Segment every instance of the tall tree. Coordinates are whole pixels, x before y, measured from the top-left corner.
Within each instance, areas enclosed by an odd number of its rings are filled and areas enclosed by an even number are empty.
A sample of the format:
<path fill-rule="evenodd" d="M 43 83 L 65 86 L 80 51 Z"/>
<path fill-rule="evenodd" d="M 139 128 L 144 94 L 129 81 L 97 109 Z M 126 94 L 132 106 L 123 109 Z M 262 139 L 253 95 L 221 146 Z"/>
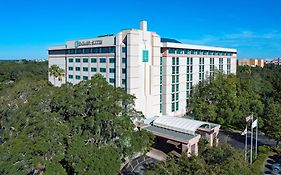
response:
<path fill-rule="evenodd" d="M 200 83 L 196 86 L 192 92 L 191 101 L 191 108 L 193 111 L 194 115 L 197 119 L 209 121 L 214 122 L 221 124 L 225 127 L 230 126 L 234 126 L 238 127 L 244 125 L 244 117 L 254 112 L 255 116 L 260 116 L 263 111 L 263 106 L 260 95 L 257 92 L 255 84 L 252 79 L 248 79 L 242 80 L 234 75 L 226 75 L 220 72 L 216 72 L 214 78 L 210 78 Z"/>
<path fill-rule="evenodd" d="M 35 170 L 37 165 L 43 165 L 44 169 L 44 174 L 116 174 L 120 171 L 121 162 L 139 152 L 144 153 L 148 150 L 153 140 L 153 138 L 149 132 L 136 130 L 133 121 L 137 118 L 142 117 L 142 114 L 134 109 L 134 97 L 128 94 L 122 88 L 115 88 L 108 83 L 103 76 L 98 74 L 94 76 L 91 80 L 84 81 L 76 85 L 66 84 L 59 88 L 48 86 L 38 90 L 28 101 L 13 112 L 9 114 L 9 120 L 6 120 L 3 124 L 6 129 L 0 133 L 4 140 L 4 144 L 0 144 L 0 174 L 25 174 Z"/>
<path fill-rule="evenodd" d="M 56 84 L 55 81 L 56 77 L 59 81 L 62 81 L 62 77 L 64 76 L 64 69 L 61 68 L 57 65 L 52 65 L 49 69 L 49 74 L 52 76 L 54 76 L 54 84 Z"/>
<path fill-rule="evenodd" d="M 243 175 L 249 175 L 256 174 L 244 160 L 242 152 L 231 147 L 223 143 L 218 146 L 220 147 L 212 147 L 214 148 L 204 147 L 203 150 L 200 150 L 201 154 L 197 157 L 196 156 L 188 157 L 185 155 L 183 155 L 179 158 L 171 155 L 170 154 L 165 162 L 160 162 L 155 166 L 145 172 L 146 175 L 161 174 L 168 175 L 197 174 L 212 175 L 219 174 L 238 175 L 236 174 Z"/>
<path fill-rule="evenodd" d="M 264 131 L 266 135 L 275 140 L 276 140 L 276 146 L 278 146 L 280 141 L 281 141 L 281 104 L 276 102 L 272 102 L 267 108 L 265 114 L 266 112 L 265 120 Z"/>

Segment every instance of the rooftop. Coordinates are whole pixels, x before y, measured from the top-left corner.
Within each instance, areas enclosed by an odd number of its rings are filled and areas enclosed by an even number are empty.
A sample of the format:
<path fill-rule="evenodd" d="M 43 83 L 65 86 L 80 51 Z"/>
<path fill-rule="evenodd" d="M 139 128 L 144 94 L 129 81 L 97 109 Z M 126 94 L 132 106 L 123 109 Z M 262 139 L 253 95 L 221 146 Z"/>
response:
<path fill-rule="evenodd" d="M 196 135 L 196 133 L 195 133 L 199 128 L 204 127 L 202 128 L 206 127 L 211 129 L 212 128 L 218 126 L 217 124 L 212 124 L 212 123 L 195 120 L 191 120 L 191 119 L 175 117 L 162 116 L 157 118 L 153 121 L 153 126 L 155 126 L 183 133 L 192 135 Z"/>
<path fill-rule="evenodd" d="M 153 133 L 155 135 L 160 136 L 158 137 L 168 138 L 172 140 L 187 144 L 189 141 L 190 140 L 198 136 L 198 134 L 194 135 L 192 135 L 184 133 L 171 130 L 155 126 L 148 126 L 143 128 L 144 129 L 148 131 Z"/>
<path fill-rule="evenodd" d="M 176 43 L 182 43 L 179 41 L 174 39 L 168 38 L 161 38 L 161 42 L 165 42 Z"/>

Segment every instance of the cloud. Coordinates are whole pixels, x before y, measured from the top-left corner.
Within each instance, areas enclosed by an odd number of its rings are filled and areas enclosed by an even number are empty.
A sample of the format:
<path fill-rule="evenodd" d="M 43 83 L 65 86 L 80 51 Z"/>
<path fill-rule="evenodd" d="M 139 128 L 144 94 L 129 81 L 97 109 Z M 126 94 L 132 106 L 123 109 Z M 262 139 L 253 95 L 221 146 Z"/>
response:
<path fill-rule="evenodd" d="M 276 30 L 268 32 L 263 33 L 259 33 L 247 30 L 243 30 L 245 31 L 240 31 L 236 33 L 221 33 L 217 35 L 206 35 L 201 38 L 197 39 L 184 39 L 180 40 L 184 43 L 187 43 L 201 45 L 207 45 L 224 47 L 235 48 L 237 49 L 240 56 L 243 57 L 281 57 L 281 32 Z"/>

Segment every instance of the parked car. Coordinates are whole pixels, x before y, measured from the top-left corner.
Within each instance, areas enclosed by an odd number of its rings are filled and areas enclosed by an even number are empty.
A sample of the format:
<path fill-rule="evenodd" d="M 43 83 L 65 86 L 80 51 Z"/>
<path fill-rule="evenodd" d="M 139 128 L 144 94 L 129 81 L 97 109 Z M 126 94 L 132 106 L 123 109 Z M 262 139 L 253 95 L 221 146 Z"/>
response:
<path fill-rule="evenodd" d="M 275 175 L 281 175 L 280 172 L 281 174 L 281 164 L 277 163 L 273 163 L 275 164 L 272 164 L 272 173 L 270 174 Z"/>

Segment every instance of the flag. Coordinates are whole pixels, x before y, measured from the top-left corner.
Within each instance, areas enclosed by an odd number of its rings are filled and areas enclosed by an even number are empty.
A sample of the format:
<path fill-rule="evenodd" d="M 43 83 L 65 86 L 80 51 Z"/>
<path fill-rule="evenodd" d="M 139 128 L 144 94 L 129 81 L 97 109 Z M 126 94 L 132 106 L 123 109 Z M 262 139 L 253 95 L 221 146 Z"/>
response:
<path fill-rule="evenodd" d="M 257 126 L 257 124 L 258 120 L 256 119 L 252 124 L 252 128 L 258 127 Z"/>
<path fill-rule="evenodd" d="M 252 120 L 252 115 L 250 115 L 245 118 L 246 122 L 250 122 L 248 121 Z"/>
<path fill-rule="evenodd" d="M 242 135 L 246 135 L 247 133 L 247 128 L 245 128 L 245 130 L 240 134 Z"/>

